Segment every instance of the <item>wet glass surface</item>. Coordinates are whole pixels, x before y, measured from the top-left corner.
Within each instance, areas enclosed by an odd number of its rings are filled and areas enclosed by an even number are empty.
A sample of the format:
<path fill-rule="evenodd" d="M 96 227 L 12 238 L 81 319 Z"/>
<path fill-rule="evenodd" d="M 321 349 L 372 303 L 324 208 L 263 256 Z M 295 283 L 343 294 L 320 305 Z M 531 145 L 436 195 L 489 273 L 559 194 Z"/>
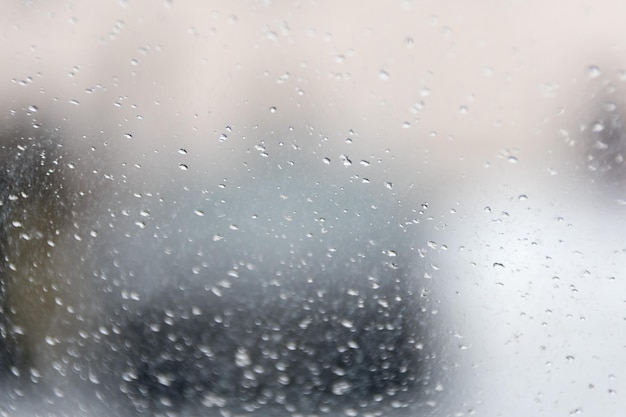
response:
<path fill-rule="evenodd" d="M 536 2 L 346 2 L 260 2 L 199 4 L 135 1 L 94 4 L 11 2 L 0 6 L 0 43 L 5 55 L 0 82 L 0 416 L 439 416 L 618 415 L 624 408 L 624 269 L 626 265 L 624 92 L 626 76 L 621 5 L 611 1 L 566 6 Z"/>

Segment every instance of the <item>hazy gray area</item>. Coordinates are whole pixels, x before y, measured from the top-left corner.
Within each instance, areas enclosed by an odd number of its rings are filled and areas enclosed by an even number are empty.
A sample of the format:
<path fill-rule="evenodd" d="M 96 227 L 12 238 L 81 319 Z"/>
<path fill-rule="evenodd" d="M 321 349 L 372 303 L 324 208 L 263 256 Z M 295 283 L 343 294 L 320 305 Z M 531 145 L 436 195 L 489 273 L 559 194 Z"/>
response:
<path fill-rule="evenodd" d="M 4 2 L 0 8 L 0 43 L 5 61 L 0 72 L 0 416 L 404 416 L 619 416 L 626 407 L 625 322 L 626 214 L 625 52 L 624 5 L 609 0 L 581 3 L 527 1 L 431 2 L 406 1 L 94 2 Z"/>

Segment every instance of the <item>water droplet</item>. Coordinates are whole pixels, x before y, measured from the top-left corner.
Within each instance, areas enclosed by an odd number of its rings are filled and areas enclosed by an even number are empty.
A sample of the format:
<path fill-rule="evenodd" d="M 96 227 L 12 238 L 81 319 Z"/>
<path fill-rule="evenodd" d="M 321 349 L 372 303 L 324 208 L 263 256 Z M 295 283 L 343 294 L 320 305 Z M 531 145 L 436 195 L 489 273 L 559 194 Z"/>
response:
<path fill-rule="evenodd" d="M 410 108 L 411 113 L 416 114 L 418 114 L 424 108 L 425 104 L 422 100 L 420 100 L 412 105 Z"/>
<path fill-rule="evenodd" d="M 239 367 L 245 367 L 251 365 L 252 363 L 250 356 L 248 352 L 245 348 L 241 347 L 239 348 L 238 348 L 235 354 L 235 364 Z"/>
<path fill-rule="evenodd" d="M 313 321 L 313 320 L 311 317 L 307 317 L 301 321 L 298 326 L 303 330 L 308 328 L 309 326 Z"/>
<path fill-rule="evenodd" d="M 204 216 L 204 212 L 200 210 L 196 209 L 195 211 L 194 209 L 194 214 L 200 217 Z"/>
<path fill-rule="evenodd" d="M 38 111 L 38 107 L 34 105 L 30 105 L 29 107 L 28 105 L 28 111 L 33 112 L 33 113 Z"/>
<path fill-rule="evenodd" d="M 100 382 L 96 374 L 94 374 L 91 370 L 89 373 L 89 381 L 94 384 L 99 384 Z"/>
<path fill-rule="evenodd" d="M 601 73 L 601 69 L 596 65 L 589 65 L 587 69 L 588 76 L 590 79 L 594 79 L 600 76 L 602 72 Z"/>
<path fill-rule="evenodd" d="M 180 148 L 178 152 L 178 153 L 182 155 L 186 155 L 187 154 L 187 150 L 183 148 Z"/>
<path fill-rule="evenodd" d="M 331 389 L 333 393 L 334 394 L 339 396 L 340 395 L 344 395 L 350 392 L 352 387 L 351 383 L 345 380 L 339 380 L 333 384 Z"/>
<path fill-rule="evenodd" d="M 181 171 L 186 171 L 188 170 L 188 166 L 185 164 L 179 164 L 179 169 L 183 170 Z"/>
<path fill-rule="evenodd" d="M 378 75 L 379 79 L 383 80 L 385 81 L 389 79 L 389 73 L 387 71 L 383 70 L 381 70 Z"/>
<path fill-rule="evenodd" d="M 386 188 L 392 190 L 393 188 L 393 183 L 391 182 L 385 182 L 384 184 Z"/>
<path fill-rule="evenodd" d="M 591 131 L 595 133 L 597 133 L 602 132 L 605 128 L 604 124 L 600 121 L 596 121 L 598 122 L 593 123 L 591 127 Z"/>
<path fill-rule="evenodd" d="M 271 112 L 269 113 L 275 113 L 277 112 L 277 108 L 275 106 L 271 106 L 273 107 L 270 107 L 269 111 Z"/>
<path fill-rule="evenodd" d="M 125 139 L 131 139 L 133 138 L 132 134 L 128 133 L 127 133 L 123 135 Z"/>
<path fill-rule="evenodd" d="M 289 72 L 285 72 L 276 80 L 277 84 L 283 84 L 289 80 L 290 76 Z"/>

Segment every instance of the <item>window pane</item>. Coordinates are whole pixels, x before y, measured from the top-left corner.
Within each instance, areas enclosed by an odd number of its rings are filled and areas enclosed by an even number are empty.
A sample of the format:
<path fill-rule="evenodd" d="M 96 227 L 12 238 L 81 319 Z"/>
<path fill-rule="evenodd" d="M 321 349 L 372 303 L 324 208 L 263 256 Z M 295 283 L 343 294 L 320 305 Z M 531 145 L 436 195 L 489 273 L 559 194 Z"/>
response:
<path fill-rule="evenodd" d="M 0 6 L 0 42 L 6 62 L 0 69 L 0 416 L 53 415 L 309 416 L 614 415 L 624 409 L 623 318 L 626 241 L 623 232 L 626 151 L 622 5 L 608 0 L 564 8 L 539 2 L 287 2 L 202 3 L 121 1 L 115 3 L 9 2 Z"/>

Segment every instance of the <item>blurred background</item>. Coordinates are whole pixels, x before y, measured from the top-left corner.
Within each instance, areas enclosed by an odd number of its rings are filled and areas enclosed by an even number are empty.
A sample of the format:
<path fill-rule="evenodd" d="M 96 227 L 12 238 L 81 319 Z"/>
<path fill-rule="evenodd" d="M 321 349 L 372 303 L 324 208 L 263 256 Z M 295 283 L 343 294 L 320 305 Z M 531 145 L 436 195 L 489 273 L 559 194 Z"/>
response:
<path fill-rule="evenodd" d="M 500 1 L 459 2 L 413 1 L 332 2 L 328 1 L 156 2 L 130 0 L 115 2 L 5 2 L 0 8 L 0 43 L 5 58 L 0 70 L 0 109 L 2 141 L 2 299 L 5 376 L 0 415 L 97 415 L 108 408 L 85 408 L 80 399 L 89 382 L 42 370 L 61 357 L 76 326 L 53 306 L 76 304 L 87 324 L 118 311 L 110 291 L 87 278 L 109 255 L 135 250 L 103 232 L 95 246 L 94 224 L 106 229 L 106 218 L 122 233 L 135 236 L 136 223 L 111 220 L 125 211 L 138 214 L 146 206 L 168 234 L 191 225 L 178 210 L 200 202 L 202 195 L 233 202 L 224 215 L 249 216 L 243 208 L 260 204 L 271 214 L 277 189 L 304 190 L 305 196 L 288 209 L 306 213 L 306 197 L 317 196 L 321 213 L 338 201 L 365 213 L 373 206 L 383 207 L 387 216 L 372 214 L 367 223 L 341 228 L 338 213 L 337 233 L 358 235 L 361 242 L 381 240 L 409 248 L 402 260 L 410 271 L 401 277 L 416 293 L 402 301 L 398 311 L 417 309 L 433 318 L 419 323 L 421 337 L 432 340 L 423 371 L 433 373 L 431 386 L 414 389 L 397 415 L 465 416 L 618 415 L 626 408 L 626 367 L 621 360 L 626 344 L 624 306 L 626 290 L 625 183 L 624 83 L 626 79 L 624 5 L 615 1 L 578 2 Z M 161 274 L 163 261 L 149 259 L 164 246 L 144 238 L 149 250 L 137 252 L 140 264 L 155 264 L 150 276 Z M 223 257 L 262 248 L 273 245 L 262 238 L 233 243 Z M 319 409 L 311 415 L 377 415 L 365 407 Z M 219 197 L 222 188 L 241 190 L 243 197 Z M 182 239 L 173 243 L 173 252 L 190 250 Z M 21 231 L 30 227 L 42 236 L 38 241 Z M 178 415 L 173 411 L 149 410 L 147 415 Z M 128 393 L 113 391 L 104 397 L 114 400 Z M 168 297 L 157 289 L 146 291 L 150 297 Z M 222 213 L 212 205 L 203 215 Z M 138 280 L 135 284 L 148 288 L 155 284 Z M 187 256 L 176 258 L 184 270 Z M 186 304 L 184 296 L 168 303 Z"/>

